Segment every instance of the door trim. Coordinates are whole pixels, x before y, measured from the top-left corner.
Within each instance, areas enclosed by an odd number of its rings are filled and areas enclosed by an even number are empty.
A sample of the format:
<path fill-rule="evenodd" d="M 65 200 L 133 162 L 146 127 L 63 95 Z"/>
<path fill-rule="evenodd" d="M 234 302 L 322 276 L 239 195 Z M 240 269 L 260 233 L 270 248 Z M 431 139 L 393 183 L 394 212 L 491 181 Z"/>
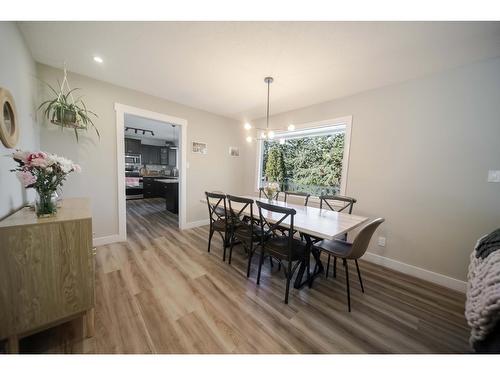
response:
<path fill-rule="evenodd" d="M 179 225 L 180 229 L 186 229 L 186 213 L 187 155 L 187 131 L 188 121 L 184 119 L 169 115 L 122 104 L 116 102 L 114 106 L 116 114 L 116 137 L 117 179 L 118 203 L 118 219 L 119 241 L 127 241 L 126 220 L 126 206 L 125 183 L 124 146 L 124 115 L 126 113 L 146 118 L 169 123 L 179 125 L 181 129 L 180 140 L 180 160 L 177 161 L 180 166 L 179 201 Z"/>

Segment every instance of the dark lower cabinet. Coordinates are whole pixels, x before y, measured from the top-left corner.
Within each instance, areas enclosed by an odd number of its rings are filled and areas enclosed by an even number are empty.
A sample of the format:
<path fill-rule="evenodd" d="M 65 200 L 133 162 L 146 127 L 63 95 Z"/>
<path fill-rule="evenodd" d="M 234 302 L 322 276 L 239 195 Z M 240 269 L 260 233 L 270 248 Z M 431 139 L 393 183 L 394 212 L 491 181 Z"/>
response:
<path fill-rule="evenodd" d="M 167 183 L 165 187 L 165 189 L 166 209 L 170 212 L 175 213 L 173 214 L 178 214 L 179 198 L 178 200 L 179 195 L 178 192 L 179 184 L 177 183 Z"/>
<path fill-rule="evenodd" d="M 146 198 L 151 198 L 155 197 L 154 194 L 153 187 L 153 183 L 155 181 L 151 178 L 143 177 L 143 197 Z"/>
<path fill-rule="evenodd" d="M 166 210 L 175 214 L 178 214 L 179 200 L 179 193 L 178 191 L 179 185 L 177 182 L 173 183 L 167 183 L 156 181 L 157 177 L 143 177 L 143 194 L 144 198 L 165 198 L 166 202 Z"/>

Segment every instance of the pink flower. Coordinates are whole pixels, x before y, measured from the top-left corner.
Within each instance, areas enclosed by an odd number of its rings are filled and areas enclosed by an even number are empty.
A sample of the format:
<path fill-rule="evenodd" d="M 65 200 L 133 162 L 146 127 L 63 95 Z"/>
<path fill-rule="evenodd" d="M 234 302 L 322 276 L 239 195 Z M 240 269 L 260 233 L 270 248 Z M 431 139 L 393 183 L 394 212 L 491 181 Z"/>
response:
<path fill-rule="evenodd" d="M 33 167 L 45 168 L 50 165 L 46 154 L 45 153 L 40 151 L 41 152 L 36 152 L 30 153 L 27 157 L 27 165 Z"/>
<path fill-rule="evenodd" d="M 81 171 L 81 166 L 78 164 L 73 164 L 73 169 L 76 173 L 80 173 Z"/>
<path fill-rule="evenodd" d="M 16 173 L 19 179 L 20 179 L 24 186 L 25 187 L 29 187 L 35 183 L 36 182 L 36 178 L 31 172 L 27 171 L 20 171 Z"/>
<path fill-rule="evenodd" d="M 12 154 L 13 159 L 21 162 L 26 163 L 27 161 L 28 155 L 31 153 L 24 151 L 20 150 L 16 150 L 16 152 Z"/>

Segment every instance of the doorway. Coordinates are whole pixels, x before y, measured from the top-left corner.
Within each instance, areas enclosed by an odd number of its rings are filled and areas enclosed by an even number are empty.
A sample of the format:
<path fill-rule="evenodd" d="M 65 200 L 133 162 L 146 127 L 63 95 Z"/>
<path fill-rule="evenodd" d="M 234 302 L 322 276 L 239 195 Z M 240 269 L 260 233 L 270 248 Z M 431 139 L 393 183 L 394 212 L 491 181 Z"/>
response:
<path fill-rule="evenodd" d="M 172 116 L 116 103 L 115 102 L 117 146 L 117 172 L 119 241 L 127 241 L 127 198 L 143 199 L 145 190 L 147 199 L 150 194 L 160 196 L 166 192 L 170 198 L 174 193 L 178 199 L 178 227 L 183 230 L 186 226 L 186 188 L 187 120 Z M 165 209 L 169 208 L 169 202 L 166 198 Z M 177 183 L 175 188 L 171 178 L 175 178 Z M 147 190 L 144 181 L 144 176 L 148 185 Z M 159 186 L 151 188 L 152 184 Z M 171 205 L 169 212 L 173 212 Z M 127 174 L 130 175 L 126 181 Z"/>

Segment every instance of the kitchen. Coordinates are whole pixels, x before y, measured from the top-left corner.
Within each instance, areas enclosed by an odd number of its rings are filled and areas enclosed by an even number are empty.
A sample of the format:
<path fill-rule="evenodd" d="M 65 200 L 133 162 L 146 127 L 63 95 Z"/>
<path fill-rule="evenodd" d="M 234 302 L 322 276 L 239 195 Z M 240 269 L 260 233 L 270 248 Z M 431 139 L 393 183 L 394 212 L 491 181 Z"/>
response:
<path fill-rule="evenodd" d="M 156 203 L 160 199 L 165 200 L 164 210 L 177 215 L 179 208 L 179 171 L 178 167 L 179 135 L 179 126 L 132 115 L 126 114 L 124 119 L 125 173 L 126 198 L 128 203 L 133 200 L 135 205 L 152 201 L 153 198 Z"/>

